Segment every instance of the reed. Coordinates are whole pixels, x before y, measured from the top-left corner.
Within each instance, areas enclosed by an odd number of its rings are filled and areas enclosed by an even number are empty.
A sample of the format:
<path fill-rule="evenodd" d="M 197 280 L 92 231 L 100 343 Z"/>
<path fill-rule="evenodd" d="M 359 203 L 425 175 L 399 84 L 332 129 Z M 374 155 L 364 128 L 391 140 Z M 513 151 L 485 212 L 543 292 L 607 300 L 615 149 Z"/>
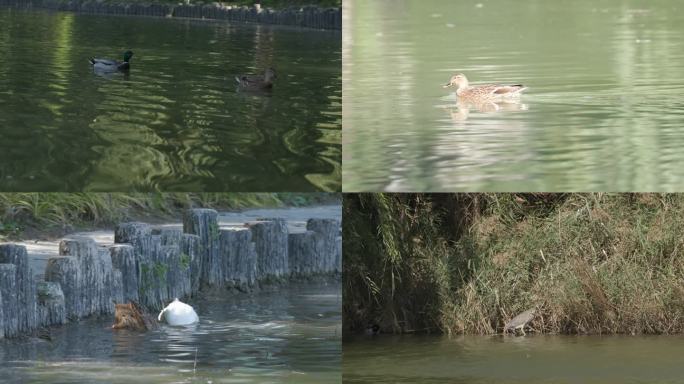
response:
<path fill-rule="evenodd" d="M 112 224 L 128 218 L 143 216 L 162 216 L 176 215 L 186 208 L 201 207 L 232 210 L 253 207 L 298 206 L 334 202 L 339 199 L 339 195 L 322 193 L 137 193 L 130 194 L 121 193 L 0 193 L 0 235 L 9 236 L 16 235 L 27 227 L 70 227 L 82 225 L 93 225 Z"/>
<path fill-rule="evenodd" d="M 684 194 L 465 194 L 405 195 L 363 194 L 344 196 L 344 329 L 359 329 L 374 322 L 389 332 L 429 332 L 490 334 L 500 332 L 505 322 L 522 311 L 538 305 L 540 310 L 532 325 L 537 331 L 551 333 L 679 333 L 684 331 L 684 254 L 684 220 Z"/>

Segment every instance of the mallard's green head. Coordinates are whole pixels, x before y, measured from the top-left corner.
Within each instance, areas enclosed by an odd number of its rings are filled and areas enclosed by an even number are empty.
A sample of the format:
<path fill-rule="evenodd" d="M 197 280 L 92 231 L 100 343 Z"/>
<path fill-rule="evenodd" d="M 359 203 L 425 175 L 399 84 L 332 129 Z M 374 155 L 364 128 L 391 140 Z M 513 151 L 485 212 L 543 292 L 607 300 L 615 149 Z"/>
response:
<path fill-rule="evenodd" d="M 129 50 L 125 51 L 127 52 L 124 52 L 124 62 L 129 62 L 129 61 L 133 55 L 133 52 Z"/>

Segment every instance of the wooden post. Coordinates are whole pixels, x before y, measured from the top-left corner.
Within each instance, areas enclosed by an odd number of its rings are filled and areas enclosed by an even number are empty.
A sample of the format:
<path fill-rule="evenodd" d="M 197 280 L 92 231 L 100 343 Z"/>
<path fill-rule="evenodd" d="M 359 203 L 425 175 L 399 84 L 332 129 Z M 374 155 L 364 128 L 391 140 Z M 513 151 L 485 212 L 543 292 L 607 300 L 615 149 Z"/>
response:
<path fill-rule="evenodd" d="M 15 265 L 16 281 L 17 306 L 16 311 L 12 315 L 18 317 L 18 331 L 21 332 L 31 331 L 37 327 L 37 311 L 35 286 L 31 270 L 29 266 L 28 254 L 24 246 L 13 244 L 2 244 L 0 247 L 0 263 L 7 263 Z"/>
<path fill-rule="evenodd" d="M 262 219 L 267 221 L 260 221 L 247 224 L 251 230 L 257 256 L 257 279 L 279 279 L 289 274 L 288 259 L 288 232 L 287 225 L 284 219 L 278 218 L 273 219 Z"/>
<path fill-rule="evenodd" d="M 225 229 L 220 231 L 220 250 L 224 266 L 225 275 L 224 279 L 228 285 L 243 291 L 246 291 L 256 284 L 257 264 L 257 257 L 254 244 L 252 241 L 252 232 L 245 228 L 237 229 Z"/>
<path fill-rule="evenodd" d="M 218 214 L 215 210 L 209 209 L 192 209 L 185 212 L 183 220 L 183 227 L 185 233 L 196 235 L 199 237 L 200 247 L 200 287 L 209 286 L 219 286 L 223 284 L 223 277 L 222 264 L 218 250 L 219 248 L 219 239 Z"/>

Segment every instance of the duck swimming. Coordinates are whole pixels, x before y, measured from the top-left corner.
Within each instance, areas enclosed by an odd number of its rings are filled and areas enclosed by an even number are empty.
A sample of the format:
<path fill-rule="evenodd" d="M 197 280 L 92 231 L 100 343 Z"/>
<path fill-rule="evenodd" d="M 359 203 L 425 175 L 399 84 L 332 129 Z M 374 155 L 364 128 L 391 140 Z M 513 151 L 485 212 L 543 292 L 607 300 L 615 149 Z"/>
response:
<path fill-rule="evenodd" d="M 242 90 L 260 91 L 267 90 L 271 90 L 273 86 L 273 82 L 277 77 L 275 70 L 273 68 L 269 68 L 265 70 L 264 75 L 240 75 L 235 77 L 238 84 L 238 88 Z"/>
<path fill-rule="evenodd" d="M 470 86 L 468 80 L 465 75 L 459 73 L 451 77 L 449 82 L 442 87 L 447 88 L 453 86 L 457 87 L 456 93 L 459 98 L 472 102 L 477 103 L 494 101 L 498 101 L 506 99 L 519 97 L 522 92 L 527 89 L 521 84 L 508 85 L 490 84 Z"/>
<path fill-rule="evenodd" d="M 120 71 L 124 72 L 130 70 L 130 60 L 133 55 L 133 51 L 127 50 L 123 55 L 123 62 L 119 62 L 115 60 L 106 59 L 90 58 L 89 61 L 93 66 L 94 70 L 102 72 L 113 72 Z"/>
<path fill-rule="evenodd" d="M 380 327 L 378 324 L 372 323 L 373 324 L 368 324 L 368 325 L 365 330 L 365 335 L 370 336 L 374 336 L 379 334 L 380 332 Z"/>
<path fill-rule="evenodd" d="M 182 302 L 176 298 L 158 314 L 158 321 L 162 321 L 162 317 L 166 323 L 173 326 L 186 325 L 195 323 L 199 321 L 198 315 L 191 306 Z"/>

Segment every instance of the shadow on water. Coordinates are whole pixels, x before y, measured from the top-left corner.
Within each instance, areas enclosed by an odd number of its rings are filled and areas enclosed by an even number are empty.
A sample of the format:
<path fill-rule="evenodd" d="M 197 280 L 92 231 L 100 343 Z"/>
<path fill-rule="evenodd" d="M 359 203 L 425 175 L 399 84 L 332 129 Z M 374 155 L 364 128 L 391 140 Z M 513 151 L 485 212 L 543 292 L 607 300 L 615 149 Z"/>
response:
<path fill-rule="evenodd" d="M 350 383 L 488 383 L 657 383 L 681 383 L 684 376 L 684 369 L 679 362 L 684 338 L 680 336 L 571 336 L 532 335 L 524 337 L 505 336 L 464 336 L 452 338 L 433 336 L 412 336 L 396 337 L 386 336 L 344 339 L 343 383 Z"/>
<path fill-rule="evenodd" d="M 341 42 L 339 32 L 156 18 L 105 16 L 0 8 L 0 127 L 0 178 L 5 190 L 58 191 L 106 190 L 227 191 L 294 191 L 337 190 L 341 189 Z M 271 65 L 280 73 L 271 95 L 244 95 L 235 91 L 235 74 L 259 73 Z M 94 73 L 87 59 L 93 56 L 120 60 L 123 50 L 134 49 L 129 75 L 115 73 L 102 76 Z"/>
<path fill-rule="evenodd" d="M 239 294 L 213 294 L 209 297 L 189 300 L 200 316 L 200 324 L 187 327 L 171 327 L 163 324 L 156 330 L 141 333 L 124 330 L 114 331 L 110 328 L 113 318 L 91 319 L 50 329 L 52 341 L 36 338 L 0 341 L 0 373 L 4 382 L 21 383 L 25 382 L 40 383 L 56 382 L 81 383 L 107 382 L 150 383 L 228 382 L 245 383 L 280 382 L 315 383 L 340 383 L 341 358 L 340 317 L 341 294 L 339 283 L 329 284 L 307 283 L 256 294 L 252 296 Z"/>

